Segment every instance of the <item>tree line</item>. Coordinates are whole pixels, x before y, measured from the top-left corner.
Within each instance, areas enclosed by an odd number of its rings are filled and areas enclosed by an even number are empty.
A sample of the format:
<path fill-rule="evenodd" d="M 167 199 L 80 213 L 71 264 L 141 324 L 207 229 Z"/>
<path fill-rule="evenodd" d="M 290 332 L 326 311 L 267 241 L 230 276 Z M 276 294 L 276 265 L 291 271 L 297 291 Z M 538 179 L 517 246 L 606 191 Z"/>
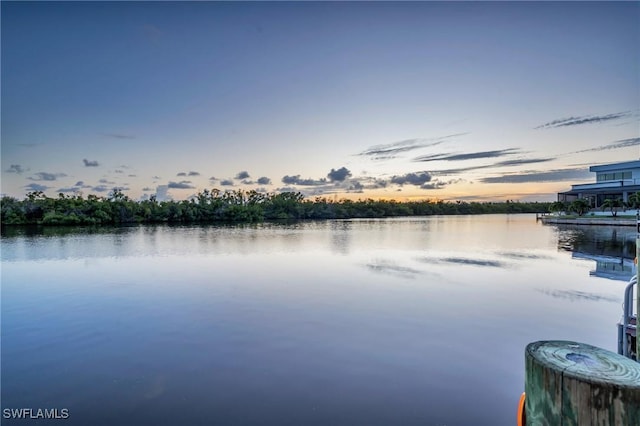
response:
<path fill-rule="evenodd" d="M 324 197 L 317 197 L 311 201 L 298 192 L 266 193 L 238 190 L 221 192 L 217 189 L 201 191 L 189 200 L 173 201 L 159 201 L 153 196 L 141 201 L 132 200 L 120 190 L 114 189 L 107 197 L 58 194 L 58 197 L 48 197 L 41 191 L 29 192 L 23 200 L 5 196 L 0 200 L 1 220 L 2 225 L 79 225 L 149 223 L 204 223 L 227 222 L 255 222 L 277 220 L 371 218 L 406 216 L 477 214 L 502 213 L 539 213 L 548 211 L 551 203 L 539 202 L 507 202 L 423 201 L 400 202 L 391 200 L 360 199 L 355 201 L 345 199 L 333 201 Z"/>

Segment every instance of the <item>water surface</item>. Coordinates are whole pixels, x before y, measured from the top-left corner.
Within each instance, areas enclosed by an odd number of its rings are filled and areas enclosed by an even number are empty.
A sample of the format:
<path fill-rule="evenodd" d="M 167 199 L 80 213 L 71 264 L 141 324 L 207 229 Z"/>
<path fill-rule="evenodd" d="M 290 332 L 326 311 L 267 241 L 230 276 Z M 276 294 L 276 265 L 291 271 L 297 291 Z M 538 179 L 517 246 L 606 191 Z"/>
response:
<path fill-rule="evenodd" d="M 69 419 L 50 422 L 77 425 L 213 424 L 224 425 L 514 425 L 517 402 L 524 385 L 524 347 L 533 340 L 572 339 L 616 351 L 616 323 L 620 317 L 623 292 L 635 251 L 634 228 L 576 228 L 541 225 L 533 215 L 490 215 L 351 220 L 234 226 L 90 228 L 2 231 L 2 408 L 68 408 Z"/>

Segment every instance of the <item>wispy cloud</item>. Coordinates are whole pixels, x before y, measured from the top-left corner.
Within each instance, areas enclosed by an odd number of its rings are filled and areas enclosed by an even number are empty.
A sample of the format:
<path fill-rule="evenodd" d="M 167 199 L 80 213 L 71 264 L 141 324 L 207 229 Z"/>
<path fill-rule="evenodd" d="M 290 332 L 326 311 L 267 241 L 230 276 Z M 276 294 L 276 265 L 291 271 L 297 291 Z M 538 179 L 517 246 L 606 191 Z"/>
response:
<path fill-rule="evenodd" d="M 36 181 L 54 181 L 58 179 L 60 177 L 66 177 L 67 175 L 63 173 L 53 173 L 43 172 L 39 172 L 34 174 L 34 176 L 28 178 L 28 179 Z"/>
<path fill-rule="evenodd" d="M 127 134 L 115 133 L 102 133 L 103 136 L 111 138 L 124 140 L 125 139 L 135 139 L 136 137 L 137 136 Z"/>
<path fill-rule="evenodd" d="M 189 171 L 188 176 L 200 176 L 200 173 L 196 171 Z"/>
<path fill-rule="evenodd" d="M 493 168 L 509 167 L 514 166 L 539 163 L 551 161 L 556 158 L 535 158 L 533 159 L 523 159 L 507 160 L 499 162 L 486 165 L 471 166 L 467 167 L 436 170 L 430 171 L 434 175 L 453 175 L 469 171 Z"/>
<path fill-rule="evenodd" d="M 85 158 L 83 161 L 85 167 L 98 167 L 99 165 L 98 161 L 92 160 L 94 161 L 91 161 Z"/>
<path fill-rule="evenodd" d="M 480 179 L 480 182 L 485 183 L 521 183 L 544 182 L 567 181 L 590 179 L 593 175 L 586 169 L 558 169 L 560 170 L 536 171 L 522 173 L 506 174 L 501 176 L 491 177 L 487 177 Z"/>
<path fill-rule="evenodd" d="M 535 127 L 535 129 L 554 128 L 586 124 L 597 123 L 623 118 L 628 116 L 632 113 L 629 110 L 624 112 L 620 112 L 603 115 L 590 115 L 557 119 L 547 123 Z"/>
<path fill-rule="evenodd" d="M 196 188 L 192 185 L 191 181 L 184 181 L 176 182 L 170 181 L 167 186 L 171 189 L 191 189 Z"/>
<path fill-rule="evenodd" d="M 454 154 L 450 153 L 429 155 L 420 156 L 413 159 L 413 161 L 419 162 L 440 161 L 461 161 L 475 159 L 493 158 L 516 154 L 520 152 L 520 149 L 514 148 L 507 148 L 509 149 L 476 152 L 459 154 Z"/>
<path fill-rule="evenodd" d="M 608 144 L 584 150 L 576 151 L 573 153 L 594 152 L 603 151 L 607 150 L 625 148 L 635 146 L 640 146 L 640 138 L 631 138 L 629 139 L 619 140 Z"/>
<path fill-rule="evenodd" d="M 6 171 L 7 173 L 11 173 L 22 174 L 25 170 L 21 165 L 17 164 L 12 164 Z"/>
<path fill-rule="evenodd" d="M 221 180 L 220 183 L 221 186 L 233 186 L 234 184 L 232 180 L 228 179 L 223 179 L 225 180 Z"/>
<path fill-rule="evenodd" d="M 459 133 L 441 137 L 431 138 L 417 138 L 404 140 L 388 144 L 378 145 L 373 146 L 358 154 L 360 156 L 366 156 L 375 159 L 390 159 L 395 158 L 398 154 L 422 148 L 440 145 L 448 139 L 454 138 L 460 136 L 466 135 L 468 133 Z"/>

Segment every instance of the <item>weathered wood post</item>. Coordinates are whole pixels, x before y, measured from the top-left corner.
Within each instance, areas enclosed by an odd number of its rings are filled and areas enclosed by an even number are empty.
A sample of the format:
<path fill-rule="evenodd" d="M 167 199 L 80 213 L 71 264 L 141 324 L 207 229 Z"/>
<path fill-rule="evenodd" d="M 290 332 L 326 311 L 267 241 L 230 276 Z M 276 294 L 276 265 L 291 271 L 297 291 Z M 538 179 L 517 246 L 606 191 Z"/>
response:
<path fill-rule="evenodd" d="M 630 359 L 612 352 L 586 344 L 567 341 L 540 341 L 529 344 L 526 349 L 525 358 L 526 365 L 525 388 L 526 398 L 525 409 L 527 426 L 607 425 L 640 426 L 640 364 Z"/>

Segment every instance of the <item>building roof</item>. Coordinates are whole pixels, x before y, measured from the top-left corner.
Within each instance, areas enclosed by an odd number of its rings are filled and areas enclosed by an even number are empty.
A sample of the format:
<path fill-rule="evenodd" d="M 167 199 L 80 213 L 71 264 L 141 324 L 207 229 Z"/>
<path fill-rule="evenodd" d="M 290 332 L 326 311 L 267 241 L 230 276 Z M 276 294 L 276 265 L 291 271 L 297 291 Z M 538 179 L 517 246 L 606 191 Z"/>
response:
<path fill-rule="evenodd" d="M 599 172 L 619 170 L 626 170 L 631 169 L 640 168 L 640 160 L 635 161 L 631 161 L 618 163 L 607 164 L 603 165 L 592 166 L 588 169 L 592 172 Z"/>
<path fill-rule="evenodd" d="M 622 186 L 612 187 L 598 188 L 576 189 L 572 189 L 568 191 L 559 192 L 558 194 L 569 195 L 577 195 L 581 193 L 593 195 L 598 194 L 610 194 L 626 192 L 631 193 L 640 192 L 640 185 L 630 185 L 628 186 Z"/>

